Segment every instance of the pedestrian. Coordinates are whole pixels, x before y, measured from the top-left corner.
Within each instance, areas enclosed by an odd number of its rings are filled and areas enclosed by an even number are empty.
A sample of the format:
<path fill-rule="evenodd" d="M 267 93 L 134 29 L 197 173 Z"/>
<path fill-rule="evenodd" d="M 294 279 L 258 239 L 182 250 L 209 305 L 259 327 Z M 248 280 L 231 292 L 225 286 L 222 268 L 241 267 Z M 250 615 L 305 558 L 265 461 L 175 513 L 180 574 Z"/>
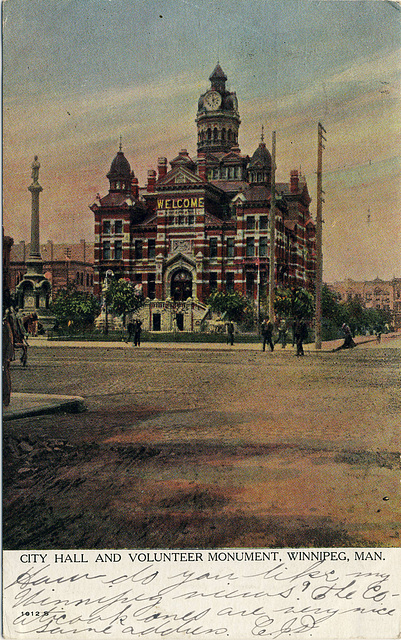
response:
<path fill-rule="evenodd" d="M 227 344 L 230 344 L 232 347 L 234 343 L 234 325 L 232 321 L 229 321 L 227 324 Z"/>
<path fill-rule="evenodd" d="M 7 308 L 3 316 L 2 327 L 2 402 L 4 406 L 9 406 L 11 395 L 11 383 L 10 362 L 14 359 L 15 353 L 14 349 L 15 341 L 14 331 L 12 319 L 10 313 L 10 308 Z"/>
<path fill-rule="evenodd" d="M 140 346 L 141 334 L 141 330 L 142 322 L 140 319 L 136 319 L 134 326 L 134 346 Z"/>
<path fill-rule="evenodd" d="M 343 323 L 342 328 L 342 329 L 344 336 L 344 343 L 335 349 L 332 350 L 334 351 L 338 351 L 342 349 L 348 349 L 352 348 L 356 346 L 356 344 L 353 339 L 352 333 L 350 327 L 345 323 Z"/>
<path fill-rule="evenodd" d="M 295 321 L 294 333 L 297 350 L 296 355 L 297 357 L 304 356 L 303 341 L 307 338 L 308 334 L 308 330 L 307 325 L 304 319 Z"/>
<path fill-rule="evenodd" d="M 285 319 L 281 319 L 279 322 L 278 329 L 278 337 L 276 343 L 281 343 L 282 348 L 285 348 L 286 344 L 287 328 L 287 324 Z"/>
<path fill-rule="evenodd" d="M 128 335 L 127 336 L 126 343 L 128 343 L 132 338 L 133 333 L 134 335 L 134 324 L 131 320 L 127 325 L 127 331 Z"/>
<path fill-rule="evenodd" d="M 261 332 L 263 340 L 263 346 L 262 350 L 265 351 L 266 343 L 268 343 L 272 353 L 274 350 L 274 345 L 272 340 L 273 328 L 273 324 L 268 317 L 263 320 L 261 324 Z"/>

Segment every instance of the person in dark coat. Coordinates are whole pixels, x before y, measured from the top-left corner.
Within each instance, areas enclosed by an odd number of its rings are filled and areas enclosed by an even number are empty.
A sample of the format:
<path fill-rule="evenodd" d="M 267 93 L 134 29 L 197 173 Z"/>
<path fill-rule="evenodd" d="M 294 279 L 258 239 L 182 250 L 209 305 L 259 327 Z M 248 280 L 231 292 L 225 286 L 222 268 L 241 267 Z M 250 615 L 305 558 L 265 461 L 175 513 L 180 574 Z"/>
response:
<path fill-rule="evenodd" d="M 227 344 L 230 344 L 232 347 L 234 343 L 234 325 L 232 321 L 229 321 L 227 324 Z"/>
<path fill-rule="evenodd" d="M 272 352 L 274 351 L 274 345 L 272 340 L 273 328 L 274 330 L 273 323 L 268 319 L 270 318 L 265 318 L 267 319 L 264 319 L 261 325 L 261 330 L 263 341 L 263 351 L 265 351 L 266 343 L 268 343 Z"/>
<path fill-rule="evenodd" d="M 140 346 L 141 334 L 141 328 L 142 324 L 141 320 L 137 319 L 135 322 L 134 329 L 134 346 Z"/>
<path fill-rule="evenodd" d="M 296 321 L 295 326 L 294 333 L 296 345 L 297 349 L 296 356 L 304 356 L 303 341 L 307 338 L 308 334 L 308 329 L 305 320 L 301 319 L 301 320 Z"/>
<path fill-rule="evenodd" d="M 344 343 L 335 349 L 333 349 L 333 351 L 337 351 L 343 349 L 348 349 L 352 348 L 356 346 L 356 344 L 353 339 L 351 330 L 349 326 L 345 323 L 343 323 L 342 328 L 342 329 L 344 336 Z"/>

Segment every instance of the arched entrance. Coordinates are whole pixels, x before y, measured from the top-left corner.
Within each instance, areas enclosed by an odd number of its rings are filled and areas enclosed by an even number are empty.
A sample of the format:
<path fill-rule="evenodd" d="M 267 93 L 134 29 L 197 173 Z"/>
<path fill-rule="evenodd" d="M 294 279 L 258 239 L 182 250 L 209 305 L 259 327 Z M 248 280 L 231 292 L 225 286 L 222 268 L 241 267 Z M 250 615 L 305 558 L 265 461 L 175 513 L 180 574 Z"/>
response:
<path fill-rule="evenodd" d="M 173 274 L 171 281 L 171 296 L 175 302 L 182 302 L 186 300 L 190 297 L 192 297 L 192 275 L 188 270 L 184 269 L 180 269 Z"/>

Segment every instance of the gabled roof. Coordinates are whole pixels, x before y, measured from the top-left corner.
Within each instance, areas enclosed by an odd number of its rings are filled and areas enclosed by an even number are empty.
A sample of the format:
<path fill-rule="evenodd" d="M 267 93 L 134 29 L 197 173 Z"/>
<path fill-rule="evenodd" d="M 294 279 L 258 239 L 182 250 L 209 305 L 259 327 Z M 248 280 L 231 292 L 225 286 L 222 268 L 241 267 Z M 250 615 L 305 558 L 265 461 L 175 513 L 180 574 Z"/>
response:
<path fill-rule="evenodd" d="M 167 185 L 186 184 L 191 183 L 195 184 L 204 183 L 204 181 L 196 174 L 191 171 L 183 165 L 180 165 L 175 167 L 171 170 L 162 178 L 157 182 L 157 186 Z"/>

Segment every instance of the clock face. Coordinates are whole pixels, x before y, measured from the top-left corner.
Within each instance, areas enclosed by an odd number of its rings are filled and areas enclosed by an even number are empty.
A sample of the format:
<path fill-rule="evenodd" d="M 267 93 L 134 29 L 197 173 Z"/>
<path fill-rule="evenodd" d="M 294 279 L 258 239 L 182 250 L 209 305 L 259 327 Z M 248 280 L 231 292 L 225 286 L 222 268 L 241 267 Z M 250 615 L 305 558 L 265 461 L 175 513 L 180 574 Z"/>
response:
<path fill-rule="evenodd" d="M 220 107 L 222 100 L 221 96 L 218 92 L 214 91 L 209 91 L 206 95 L 204 99 L 204 106 L 209 110 L 216 110 Z"/>

